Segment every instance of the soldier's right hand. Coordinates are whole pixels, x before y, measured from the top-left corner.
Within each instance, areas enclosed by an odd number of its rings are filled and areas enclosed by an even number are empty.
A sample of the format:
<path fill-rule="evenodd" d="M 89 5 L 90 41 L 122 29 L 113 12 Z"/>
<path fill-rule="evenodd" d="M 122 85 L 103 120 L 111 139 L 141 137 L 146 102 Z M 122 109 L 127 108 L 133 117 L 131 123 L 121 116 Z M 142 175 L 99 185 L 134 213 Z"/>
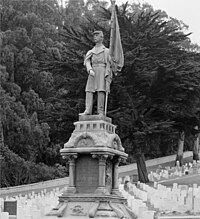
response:
<path fill-rule="evenodd" d="M 91 69 L 89 72 L 90 75 L 94 77 L 95 76 L 95 72 Z"/>

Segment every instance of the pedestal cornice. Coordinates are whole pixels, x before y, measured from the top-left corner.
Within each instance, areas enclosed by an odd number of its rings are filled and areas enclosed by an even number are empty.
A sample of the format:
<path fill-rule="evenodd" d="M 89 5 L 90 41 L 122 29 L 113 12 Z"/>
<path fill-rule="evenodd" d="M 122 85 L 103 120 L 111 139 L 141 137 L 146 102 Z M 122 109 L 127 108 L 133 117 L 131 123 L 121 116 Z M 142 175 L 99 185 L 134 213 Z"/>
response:
<path fill-rule="evenodd" d="M 93 121 L 102 120 L 107 122 L 112 123 L 112 119 L 103 115 L 82 115 L 80 116 L 79 117 L 79 121 Z"/>
<path fill-rule="evenodd" d="M 125 159 L 127 159 L 128 155 L 125 153 L 121 151 L 110 148 L 102 147 L 89 147 L 87 148 L 64 148 L 60 150 L 60 152 L 63 157 L 64 158 L 70 155 L 70 154 L 74 155 L 75 153 L 78 154 L 78 153 L 85 154 L 89 154 L 94 155 L 92 154 L 98 155 L 107 155 L 114 156 L 116 155 L 122 158 L 122 160 Z"/>

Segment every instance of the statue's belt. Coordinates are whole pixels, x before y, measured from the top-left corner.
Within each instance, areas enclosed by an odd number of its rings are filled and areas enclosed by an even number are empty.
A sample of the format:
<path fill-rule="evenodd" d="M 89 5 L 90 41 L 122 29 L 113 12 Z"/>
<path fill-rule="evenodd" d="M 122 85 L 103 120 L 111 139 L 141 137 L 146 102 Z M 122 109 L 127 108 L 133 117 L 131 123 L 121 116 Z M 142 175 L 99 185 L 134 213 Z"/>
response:
<path fill-rule="evenodd" d="M 92 67 L 105 67 L 107 65 L 103 63 L 98 63 L 100 64 L 92 64 Z"/>

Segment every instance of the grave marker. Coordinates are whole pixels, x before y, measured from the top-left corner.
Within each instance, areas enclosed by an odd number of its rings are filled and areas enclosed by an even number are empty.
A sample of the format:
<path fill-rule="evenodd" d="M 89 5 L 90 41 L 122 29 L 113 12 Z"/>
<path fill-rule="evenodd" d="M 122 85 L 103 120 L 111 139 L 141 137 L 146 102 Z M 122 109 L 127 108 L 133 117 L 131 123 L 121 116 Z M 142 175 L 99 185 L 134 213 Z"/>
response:
<path fill-rule="evenodd" d="M 8 212 L 10 216 L 11 215 L 17 215 L 17 201 L 4 201 L 4 212 Z"/>

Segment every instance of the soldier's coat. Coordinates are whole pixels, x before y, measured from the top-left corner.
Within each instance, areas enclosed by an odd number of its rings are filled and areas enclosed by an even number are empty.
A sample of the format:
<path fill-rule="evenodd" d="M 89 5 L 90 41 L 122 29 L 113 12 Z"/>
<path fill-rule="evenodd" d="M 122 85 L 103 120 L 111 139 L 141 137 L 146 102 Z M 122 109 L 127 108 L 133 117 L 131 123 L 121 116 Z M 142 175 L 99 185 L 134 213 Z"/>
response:
<path fill-rule="evenodd" d="M 87 82 L 85 91 L 87 92 L 91 92 L 102 91 L 110 92 L 110 84 L 112 79 L 111 62 L 111 58 L 109 54 L 109 49 L 103 45 L 99 47 L 95 47 L 87 52 L 84 62 L 84 64 L 86 67 L 88 74 L 91 69 L 95 72 L 95 76 L 92 76 L 89 74 Z"/>

